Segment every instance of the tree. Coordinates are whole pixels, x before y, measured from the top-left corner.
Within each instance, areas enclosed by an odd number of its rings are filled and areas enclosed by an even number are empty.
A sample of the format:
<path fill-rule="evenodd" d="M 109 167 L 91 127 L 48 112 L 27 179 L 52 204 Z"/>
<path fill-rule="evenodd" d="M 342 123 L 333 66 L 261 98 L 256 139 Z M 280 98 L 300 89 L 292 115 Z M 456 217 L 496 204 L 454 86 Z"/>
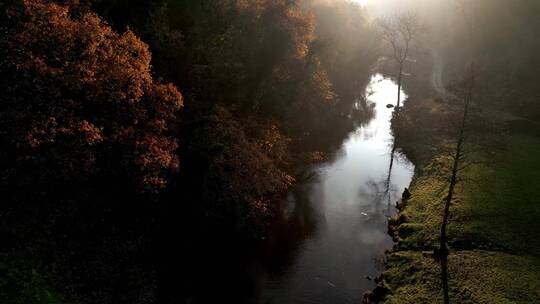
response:
<path fill-rule="evenodd" d="M 369 21 L 366 11 L 359 7 L 358 3 L 347 1 L 309 1 L 306 5 L 314 13 L 316 22 L 314 46 L 310 47 L 312 52 L 316 51 L 321 60 L 321 64 L 327 72 L 333 88 L 339 99 L 336 105 L 342 113 L 350 113 L 353 104 L 363 96 L 365 87 L 370 80 L 371 75 L 369 72 L 379 56 L 378 43 L 378 38 Z"/>
<path fill-rule="evenodd" d="M 185 137 L 187 141 L 183 158 L 187 162 L 181 175 L 186 182 L 182 182 L 181 187 L 189 186 L 189 200 L 196 201 L 196 205 L 204 210 L 205 218 L 218 222 L 224 227 L 237 229 L 241 227 L 241 232 L 247 232 L 253 236 L 259 236 L 264 231 L 269 217 L 273 215 L 276 210 L 275 200 L 277 195 L 282 193 L 294 182 L 294 178 L 283 171 L 281 162 L 287 162 L 285 152 L 287 148 L 288 139 L 283 136 L 276 127 L 264 127 L 261 135 L 257 136 L 258 140 L 249 138 L 242 127 L 226 109 L 216 105 L 209 115 L 205 115 L 190 123 L 197 125 Z M 254 122 L 250 127 L 258 127 Z"/>
<path fill-rule="evenodd" d="M 25 257 L 23 267 L 17 262 L 9 263 L 9 272 L 18 274 L 8 284 L 16 297 L 24 296 L 28 283 L 17 283 L 17 277 L 38 274 L 46 278 L 48 287 L 61 294 L 66 302 L 87 303 L 135 302 L 139 295 L 153 289 L 154 266 L 145 266 L 146 262 L 138 262 L 136 256 L 147 256 L 154 249 L 147 245 L 157 230 L 157 208 L 153 203 L 158 196 L 151 195 L 168 185 L 169 177 L 180 167 L 177 152 L 179 145 L 178 127 L 180 110 L 183 104 L 182 96 L 172 84 L 164 84 L 153 79 L 150 66 L 151 56 L 147 46 L 130 30 L 120 35 L 93 13 L 73 10 L 69 7 L 40 0 L 0 1 L 0 112 L 0 192 L 2 199 L 2 234 L 14 239 L 2 252 L 2 264 L 6 261 L 3 253 L 17 250 L 17 256 Z"/>
<path fill-rule="evenodd" d="M 439 248 L 435 250 L 435 258 L 441 263 L 441 278 L 443 290 L 444 303 L 449 304 L 449 285 L 448 260 L 449 252 L 447 231 L 450 215 L 450 210 L 456 186 L 463 179 L 460 175 L 461 172 L 472 165 L 480 164 L 481 162 L 475 160 L 475 146 L 478 146 L 478 140 L 474 140 L 475 137 L 485 141 L 485 137 L 481 135 L 484 129 L 492 129 L 492 127 L 486 128 L 487 125 L 484 119 L 480 115 L 478 103 L 478 96 L 477 71 L 472 63 L 466 75 L 457 81 L 452 90 L 454 93 L 449 101 L 449 112 L 447 116 L 448 128 L 449 132 L 446 137 L 448 140 L 439 146 L 449 158 L 450 161 L 449 172 L 444 173 L 448 175 L 448 186 L 446 190 L 446 194 L 443 200 L 444 205 L 439 237 Z"/>
<path fill-rule="evenodd" d="M 38 0 L 27 0 L 17 4 L 0 4 L 2 15 L 0 46 L 0 72 L 3 76 L 0 85 L 3 94 L 0 106 L 0 141 L 5 148 L 2 152 L 2 166 L 7 172 L 4 180 L 14 179 L 29 185 L 45 180 L 81 181 L 100 176 L 114 176 L 131 179 L 146 190 L 155 191 L 165 186 L 167 173 L 178 168 L 176 129 L 178 112 L 182 105 L 182 96 L 172 84 L 160 84 L 152 79 L 150 67 L 151 56 L 147 46 L 129 30 L 120 35 L 115 32 L 96 15 L 90 12 L 74 18 L 67 7 Z"/>
<path fill-rule="evenodd" d="M 381 38 L 391 47 L 391 53 L 389 56 L 398 66 L 397 80 L 398 84 L 398 90 L 396 111 L 400 109 L 400 104 L 402 80 L 404 75 L 404 70 L 406 67 L 406 63 L 410 60 L 409 56 L 416 40 L 421 32 L 422 27 L 417 16 L 408 12 L 407 14 L 397 15 L 390 19 L 381 19 L 379 25 L 381 32 Z"/>

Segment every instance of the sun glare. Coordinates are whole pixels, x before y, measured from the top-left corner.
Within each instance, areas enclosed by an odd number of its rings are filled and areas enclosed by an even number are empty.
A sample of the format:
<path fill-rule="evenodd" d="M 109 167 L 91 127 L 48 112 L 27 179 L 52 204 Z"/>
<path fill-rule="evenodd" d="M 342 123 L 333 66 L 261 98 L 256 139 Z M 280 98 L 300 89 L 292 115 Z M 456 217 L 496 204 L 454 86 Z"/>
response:
<path fill-rule="evenodd" d="M 352 0 L 362 6 L 367 6 L 369 2 L 369 0 Z"/>

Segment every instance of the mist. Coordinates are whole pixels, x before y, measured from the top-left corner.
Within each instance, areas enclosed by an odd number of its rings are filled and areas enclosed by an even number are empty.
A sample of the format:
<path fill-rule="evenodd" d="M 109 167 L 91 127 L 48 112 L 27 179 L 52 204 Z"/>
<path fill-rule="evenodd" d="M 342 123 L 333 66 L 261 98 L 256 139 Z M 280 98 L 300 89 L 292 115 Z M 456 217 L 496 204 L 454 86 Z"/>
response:
<path fill-rule="evenodd" d="M 0 2 L 0 239 L 0 302 L 39 304 L 196 303 L 299 304 L 358 303 L 540 303 L 540 158 L 540 1 L 530 0 L 280 0 L 17 0 Z"/>

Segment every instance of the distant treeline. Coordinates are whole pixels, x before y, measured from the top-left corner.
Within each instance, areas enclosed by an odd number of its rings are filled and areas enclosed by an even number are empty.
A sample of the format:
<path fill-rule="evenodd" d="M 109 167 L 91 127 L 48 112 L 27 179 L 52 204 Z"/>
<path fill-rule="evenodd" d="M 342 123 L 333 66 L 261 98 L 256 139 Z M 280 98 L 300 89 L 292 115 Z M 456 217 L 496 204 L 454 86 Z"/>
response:
<path fill-rule="evenodd" d="M 482 68 L 481 76 L 489 90 L 492 104 L 500 109 L 534 119 L 540 118 L 540 107 L 537 103 L 540 99 L 540 75 L 539 71 L 540 67 L 540 21 L 540 2 L 527 0 L 508 1 L 502 0 L 476 0 L 472 1 L 454 1 L 452 10 L 447 15 L 450 22 L 444 29 L 444 36 L 451 39 L 440 40 L 437 36 L 432 37 L 436 41 L 441 41 L 446 51 L 445 56 L 449 67 L 465 67 L 472 60 Z M 447 80 L 450 80 L 461 72 L 455 69 L 447 69 Z"/>
<path fill-rule="evenodd" d="M 163 249 L 163 230 L 173 237 L 183 224 L 200 222 L 201 227 L 230 231 L 247 238 L 262 236 L 276 206 L 277 199 L 295 180 L 299 165 L 307 163 L 331 143 L 337 142 L 359 121 L 372 115 L 363 95 L 376 54 L 377 43 L 364 12 L 356 5 L 343 1 L 331 5 L 299 0 L 268 0 L 72 1 L 10 0 L 0 3 L 0 91 L 0 165 L 2 260 L 9 271 L 0 285 L 1 297 L 28 304 L 38 297 L 52 303 L 62 297 L 66 303 L 148 303 L 157 300 L 156 250 Z"/>

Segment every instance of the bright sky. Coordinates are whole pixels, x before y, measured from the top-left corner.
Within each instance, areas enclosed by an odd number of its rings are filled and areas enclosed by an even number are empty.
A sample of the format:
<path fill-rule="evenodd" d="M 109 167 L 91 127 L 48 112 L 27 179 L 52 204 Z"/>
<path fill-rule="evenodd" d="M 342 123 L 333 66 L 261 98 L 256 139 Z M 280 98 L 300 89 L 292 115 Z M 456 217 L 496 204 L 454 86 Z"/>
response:
<path fill-rule="evenodd" d="M 369 2 L 369 0 L 353 0 L 353 1 L 358 3 L 362 6 L 366 6 Z"/>

